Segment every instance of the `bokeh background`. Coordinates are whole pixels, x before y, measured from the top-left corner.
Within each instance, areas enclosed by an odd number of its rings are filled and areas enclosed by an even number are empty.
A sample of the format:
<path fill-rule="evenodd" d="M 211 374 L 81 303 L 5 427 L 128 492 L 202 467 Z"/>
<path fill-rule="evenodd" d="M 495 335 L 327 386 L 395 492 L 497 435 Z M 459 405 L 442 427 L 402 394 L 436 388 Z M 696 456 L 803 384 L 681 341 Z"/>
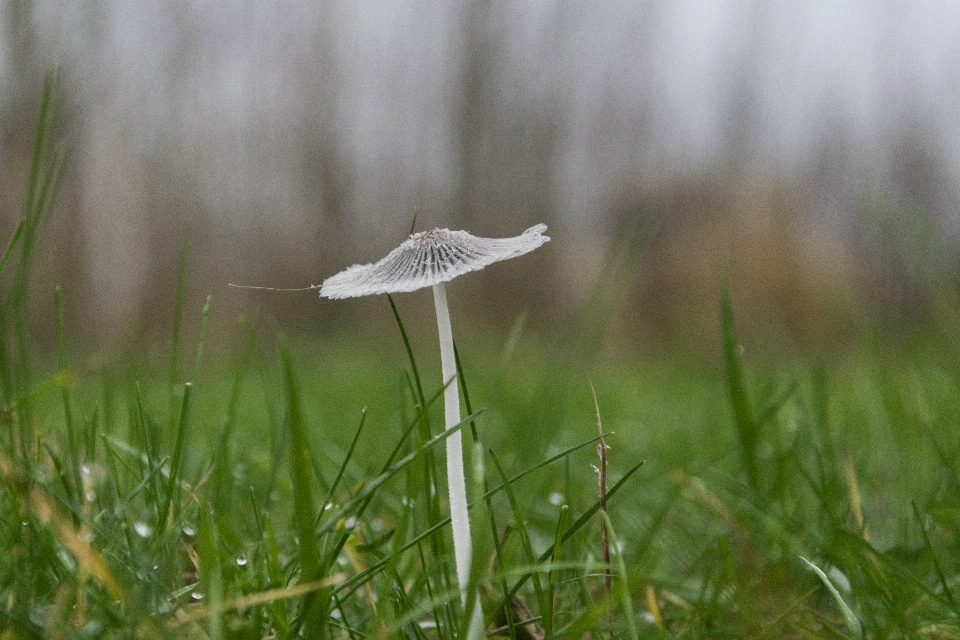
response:
<path fill-rule="evenodd" d="M 416 228 L 450 227 L 490 236 L 515 235 L 536 222 L 547 222 L 553 241 L 518 264 L 498 265 L 459 284 L 453 306 L 479 323 L 511 322 L 520 309 L 529 309 L 535 326 L 583 321 L 589 305 L 626 339 L 650 343 L 714 343 L 718 289 L 729 273 L 740 318 L 792 344 L 829 350 L 862 328 L 923 322 L 954 308 L 960 234 L 960 3 L 899 0 L 772 2 L 762 0 L 504 1 L 427 2 L 298 0 L 263 2 L 4 0 L 0 10 L 0 236 L 10 236 L 19 217 L 44 74 L 57 71 L 61 102 L 57 136 L 69 153 L 61 188 L 38 251 L 39 269 L 34 279 L 37 337 L 53 335 L 52 289 L 62 284 L 71 332 L 102 345 L 129 344 L 170 332 L 180 259 L 186 255 L 189 309 L 214 296 L 213 326 L 252 313 L 288 331 L 336 331 L 388 316 L 383 303 L 318 301 L 315 292 L 285 294 L 228 288 L 227 282 L 284 287 L 314 285 L 351 263 L 377 260 Z"/>

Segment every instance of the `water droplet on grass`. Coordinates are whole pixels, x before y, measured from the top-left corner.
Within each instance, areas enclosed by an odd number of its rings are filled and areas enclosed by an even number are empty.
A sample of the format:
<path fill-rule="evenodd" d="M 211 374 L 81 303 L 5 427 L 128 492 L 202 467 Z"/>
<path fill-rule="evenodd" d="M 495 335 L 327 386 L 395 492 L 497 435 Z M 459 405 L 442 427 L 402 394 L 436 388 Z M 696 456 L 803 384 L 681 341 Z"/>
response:
<path fill-rule="evenodd" d="M 143 522 L 137 522 L 134 524 L 134 528 L 137 534 L 144 538 L 146 538 L 152 534 L 152 528 L 147 524 Z"/>

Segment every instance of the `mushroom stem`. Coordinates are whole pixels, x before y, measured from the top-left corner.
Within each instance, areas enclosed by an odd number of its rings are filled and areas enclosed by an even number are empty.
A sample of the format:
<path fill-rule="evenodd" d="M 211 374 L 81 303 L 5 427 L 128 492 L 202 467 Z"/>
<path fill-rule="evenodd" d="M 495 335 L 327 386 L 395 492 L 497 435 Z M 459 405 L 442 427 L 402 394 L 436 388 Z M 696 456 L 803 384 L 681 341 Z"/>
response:
<path fill-rule="evenodd" d="M 455 561 L 462 602 L 465 607 L 471 567 L 472 546 L 468 512 L 461 431 L 459 430 L 449 436 L 446 443 L 446 461 Z M 438 326 L 443 380 L 449 382 L 444 391 L 445 422 L 447 430 L 460 423 L 461 417 L 453 338 L 444 284 L 442 282 L 433 286 Z M 478 594 L 467 638 L 478 638 L 482 632 L 482 612 Z"/>

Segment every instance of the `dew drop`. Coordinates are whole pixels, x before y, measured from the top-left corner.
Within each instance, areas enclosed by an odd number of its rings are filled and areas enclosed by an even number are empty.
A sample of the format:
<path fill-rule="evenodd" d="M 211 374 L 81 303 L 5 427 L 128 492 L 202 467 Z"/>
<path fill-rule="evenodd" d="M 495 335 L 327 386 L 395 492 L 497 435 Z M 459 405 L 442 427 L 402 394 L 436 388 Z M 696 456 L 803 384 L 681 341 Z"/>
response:
<path fill-rule="evenodd" d="M 191 594 L 191 598 L 194 600 L 202 600 L 205 596 L 202 592 L 195 591 Z"/>
<path fill-rule="evenodd" d="M 838 590 L 845 593 L 850 593 L 851 589 L 851 584 L 849 579 L 841 570 L 834 566 L 832 566 L 827 573 Z"/>
<path fill-rule="evenodd" d="M 236 564 L 241 567 L 245 566 L 248 562 L 248 558 L 244 555 L 240 555 L 236 560 Z"/>
<path fill-rule="evenodd" d="M 134 529 L 139 536 L 146 538 L 152 534 L 152 528 L 147 524 L 143 522 L 136 522 L 134 525 Z"/>
<path fill-rule="evenodd" d="M 563 499 L 563 495 L 558 492 L 552 492 L 549 497 L 549 501 L 551 504 L 556 506 L 562 504 Z"/>

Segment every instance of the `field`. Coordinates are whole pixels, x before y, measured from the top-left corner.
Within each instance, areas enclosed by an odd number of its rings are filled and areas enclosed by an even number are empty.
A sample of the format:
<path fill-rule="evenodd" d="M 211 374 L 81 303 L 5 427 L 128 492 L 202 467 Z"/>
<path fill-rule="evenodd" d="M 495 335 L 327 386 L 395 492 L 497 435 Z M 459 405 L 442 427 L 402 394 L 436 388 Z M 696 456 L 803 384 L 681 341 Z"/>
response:
<path fill-rule="evenodd" d="M 239 348 L 209 358 L 207 313 L 170 300 L 175 325 L 165 346 L 103 364 L 72 339 L 61 310 L 70 292 L 56 294 L 57 349 L 45 351 L 29 339 L 30 295 L 55 295 L 30 286 L 31 253 L 55 186 L 57 159 L 48 154 L 50 129 L 41 124 L 23 219 L 0 265 L 5 282 L 0 301 L 0 550 L 0 627 L 3 638 L 465 638 L 467 625 L 453 562 L 443 449 L 452 430 L 463 430 L 474 546 L 470 591 L 480 593 L 488 633 L 517 638 L 838 638 L 960 638 L 960 500 L 957 417 L 960 413 L 960 326 L 946 314 L 935 322 L 869 332 L 818 356 L 737 337 L 736 283 L 718 284 L 719 318 L 712 350 L 611 348 L 597 329 L 595 309 L 562 330 L 529 329 L 522 314 L 503 333 L 464 325 L 458 344 L 464 423 L 444 430 L 439 352 L 429 328 L 404 325 L 405 303 L 379 299 L 390 332 L 285 338 L 243 321 L 235 327 Z"/>

